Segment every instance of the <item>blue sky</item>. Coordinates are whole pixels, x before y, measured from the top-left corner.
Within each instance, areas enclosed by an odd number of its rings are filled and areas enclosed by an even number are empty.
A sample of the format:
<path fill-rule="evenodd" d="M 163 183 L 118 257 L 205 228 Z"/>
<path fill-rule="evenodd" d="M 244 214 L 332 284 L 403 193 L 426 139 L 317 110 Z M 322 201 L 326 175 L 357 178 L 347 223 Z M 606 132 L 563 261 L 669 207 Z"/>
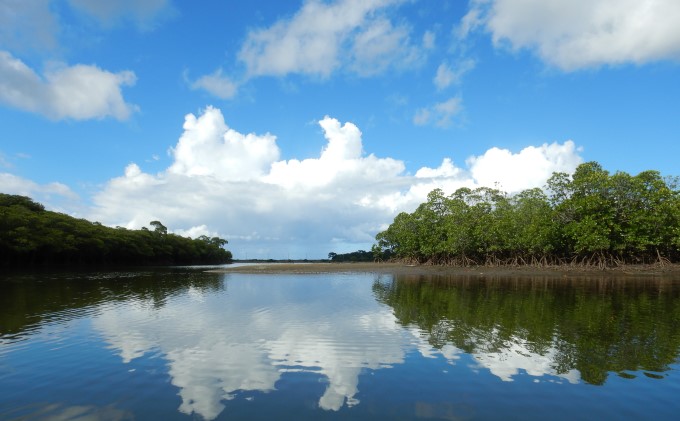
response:
<path fill-rule="evenodd" d="M 186 235 L 221 235 L 237 257 L 313 258 L 370 247 L 373 237 L 401 211 L 412 211 L 434 187 L 450 192 L 461 186 L 500 185 L 509 192 L 542 185 L 553 171 L 572 171 L 581 161 L 598 160 L 607 170 L 635 173 L 652 168 L 666 175 L 679 175 L 680 91 L 680 3 L 674 0 L 553 0 L 488 0 L 454 1 L 410 0 L 256 1 L 245 2 L 146 0 L 110 2 L 91 0 L 0 0 L 0 192 L 29 195 L 49 208 L 113 226 L 141 227 L 158 218 L 172 231 Z"/>

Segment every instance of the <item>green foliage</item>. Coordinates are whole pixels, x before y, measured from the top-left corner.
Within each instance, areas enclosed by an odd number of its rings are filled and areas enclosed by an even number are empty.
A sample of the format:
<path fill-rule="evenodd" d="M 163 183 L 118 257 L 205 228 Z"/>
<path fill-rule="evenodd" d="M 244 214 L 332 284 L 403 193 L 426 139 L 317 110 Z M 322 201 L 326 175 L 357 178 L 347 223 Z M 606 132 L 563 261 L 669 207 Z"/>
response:
<path fill-rule="evenodd" d="M 475 189 L 461 188 L 448 197 L 439 189 L 432 191 L 427 200 L 412 213 L 400 213 L 387 229 L 376 236 L 377 243 L 373 248 L 374 255 L 389 252 L 398 259 L 422 262 L 457 264 L 542 263 L 576 262 L 603 265 L 634 263 L 676 261 L 680 258 L 680 192 L 677 179 L 663 177 L 656 171 L 645 171 L 635 176 L 620 171 L 612 175 L 595 162 L 588 162 L 579 166 L 572 177 L 564 173 L 554 173 L 547 183 L 546 193 L 540 189 L 525 190 L 511 197 L 499 190 L 483 187 Z"/>
<path fill-rule="evenodd" d="M 328 254 L 329 260 L 333 262 L 370 262 L 374 261 L 374 256 L 372 252 L 362 250 L 358 250 L 358 251 L 342 254 L 332 252 Z"/>
<path fill-rule="evenodd" d="M 167 228 L 159 221 L 152 221 L 148 224 L 154 227 L 154 232 L 158 235 L 167 235 Z"/>
<path fill-rule="evenodd" d="M 0 207 L 4 207 L 19 206 L 23 207 L 32 211 L 39 212 L 44 211 L 44 206 L 34 201 L 28 197 L 24 196 L 16 195 L 9 195 L 0 193 Z"/>
<path fill-rule="evenodd" d="M 64 265 L 73 264 L 196 264 L 225 263 L 231 261 L 232 254 L 223 248 L 227 241 L 216 237 L 212 238 L 202 237 L 193 240 L 173 234 L 168 234 L 166 227 L 158 221 L 153 221 L 149 224 L 155 229 L 129 230 L 120 227 L 111 228 L 82 219 L 78 219 L 59 213 L 44 210 L 43 206 L 26 197 L 9 195 L 0 193 L 0 266 Z"/>

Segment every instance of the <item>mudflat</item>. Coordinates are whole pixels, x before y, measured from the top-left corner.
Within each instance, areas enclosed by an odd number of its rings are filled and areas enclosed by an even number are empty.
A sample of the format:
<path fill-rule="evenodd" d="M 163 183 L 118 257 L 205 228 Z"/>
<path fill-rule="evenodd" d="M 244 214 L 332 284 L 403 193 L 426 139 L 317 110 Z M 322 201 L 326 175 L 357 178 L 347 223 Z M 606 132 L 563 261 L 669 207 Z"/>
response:
<path fill-rule="evenodd" d="M 680 265 L 676 264 L 654 265 L 629 265 L 607 268 L 587 267 L 576 265 L 538 266 L 479 266 L 463 267 L 439 265 L 411 265 L 400 263 L 387 263 L 360 262 L 356 263 L 260 263 L 230 266 L 209 271 L 218 273 L 273 274 L 280 274 L 359 273 L 389 273 L 399 275 L 433 275 L 456 276 L 500 276 L 504 277 L 525 276 L 563 276 L 574 277 L 582 275 L 590 277 L 597 276 L 624 276 L 628 275 L 636 277 L 645 276 L 661 277 L 680 280 Z"/>

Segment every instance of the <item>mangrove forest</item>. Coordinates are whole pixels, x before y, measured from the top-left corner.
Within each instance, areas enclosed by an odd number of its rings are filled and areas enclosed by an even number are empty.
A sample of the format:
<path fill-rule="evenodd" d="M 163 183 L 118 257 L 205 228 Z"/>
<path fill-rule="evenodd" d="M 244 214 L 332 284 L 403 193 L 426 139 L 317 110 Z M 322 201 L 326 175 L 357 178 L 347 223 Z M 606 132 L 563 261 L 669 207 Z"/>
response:
<path fill-rule="evenodd" d="M 45 210 L 44 206 L 27 197 L 0 193 L 0 266 L 29 267 L 44 265 L 96 265 L 203 264 L 229 263 L 232 258 L 232 253 L 223 248 L 227 241 L 218 237 L 199 236 L 195 240 L 170 233 L 160 221 L 150 221 L 151 229 L 145 227 L 139 230 L 132 230 L 121 227 L 111 228 L 98 223 L 76 218 L 60 213 Z"/>
<path fill-rule="evenodd" d="M 680 261 L 680 193 L 677 177 L 664 177 L 657 171 L 645 171 L 633 176 L 624 172 L 608 173 L 598 162 L 588 162 L 578 166 L 573 175 L 554 172 L 544 189 L 534 188 L 511 195 L 493 187 L 461 188 L 448 196 L 439 189 L 433 190 L 422 204 L 412 213 L 401 212 L 386 230 L 377 234 L 373 252 L 377 259 L 388 257 L 418 263 L 461 265 L 491 265 L 514 264 L 552 265 L 569 264 L 604 267 L 631 264 L 655 263 L 662 264 Z"/>

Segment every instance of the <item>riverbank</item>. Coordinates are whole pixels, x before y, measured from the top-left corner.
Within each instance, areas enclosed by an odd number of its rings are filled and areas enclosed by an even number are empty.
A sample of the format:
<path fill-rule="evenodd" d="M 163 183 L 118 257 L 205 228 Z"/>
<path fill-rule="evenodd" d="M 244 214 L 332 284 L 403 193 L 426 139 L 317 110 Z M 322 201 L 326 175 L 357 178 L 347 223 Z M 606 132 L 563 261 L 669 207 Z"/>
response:
<path fill-rule="evenodd" d="M 676 264 L 656 265 L 628 265 L 611 268 L 601 269 L 594 267 L 573 266 L 569 265 L 539 267 L 535 266 L 483 266 L 461 267 L 437 265 L 408 265 L 401 263 L 385 263 L 362 262 L 358 263 L 269 263 L 242 265 L 221 268 L 209 271 L 220 273 L 271 274 L 309 274 L 332 273 L 387 273 L 399 275 L 434 275 L 457 276 L 501 276 L 505 277 L 518 276 L 576 276 L 580 275 L 593 276 L 649 276 L 680 279 L 680 265 Z"/>

